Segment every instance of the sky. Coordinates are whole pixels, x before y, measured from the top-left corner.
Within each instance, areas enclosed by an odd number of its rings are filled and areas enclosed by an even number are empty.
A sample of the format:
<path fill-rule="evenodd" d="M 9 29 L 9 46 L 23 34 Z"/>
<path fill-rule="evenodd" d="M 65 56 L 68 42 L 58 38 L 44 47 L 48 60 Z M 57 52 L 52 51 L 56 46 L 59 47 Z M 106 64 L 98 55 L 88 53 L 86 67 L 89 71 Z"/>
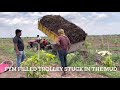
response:
<path fill-rule="evenodd" d="M 15 35 L 15 30 L 17 29 L 21 29 L 22 31 L 22 37 L 35 37 L 39 34 L 42 38 L 42 36 L 46 36 L 45 34 L 41 32 L 38 28 L 38 19 L 41 19 L 43 16 L 48 15 L 60 15 L 69 21 L 75 24 L 80 27 L 89 35 L 99 35 L 116 34 L 120 34 L 120 12 L 0 12 L 0 38 L 14 37 Z"/>

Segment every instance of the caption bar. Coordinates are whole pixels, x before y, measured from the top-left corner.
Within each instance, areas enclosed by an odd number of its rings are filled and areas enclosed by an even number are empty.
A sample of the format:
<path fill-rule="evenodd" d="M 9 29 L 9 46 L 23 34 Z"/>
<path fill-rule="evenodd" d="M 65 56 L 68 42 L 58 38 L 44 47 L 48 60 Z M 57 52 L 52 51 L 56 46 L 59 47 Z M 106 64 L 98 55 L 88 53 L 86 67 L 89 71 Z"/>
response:
<path fill-rule="evenodd" d="M 5 67 L 5 72 L 6 70 L 11 71 L 62 71 L 63 69 L 63 67 Z M 117 71 L 117 67 L 65 67 L 65 69 L 63 70 L 68 71 Z"/>

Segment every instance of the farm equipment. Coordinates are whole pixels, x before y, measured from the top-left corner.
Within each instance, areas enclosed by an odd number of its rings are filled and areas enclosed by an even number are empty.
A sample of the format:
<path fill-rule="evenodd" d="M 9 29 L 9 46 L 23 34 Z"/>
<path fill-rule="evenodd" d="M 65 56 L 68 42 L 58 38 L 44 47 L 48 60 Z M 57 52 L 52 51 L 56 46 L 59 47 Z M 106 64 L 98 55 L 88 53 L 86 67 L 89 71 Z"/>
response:
<path fill-rule="evenodd" d="M 57 33 L 58 29 L 64 29 L 65 33 L 68 37 L 70 39 L 71 45 L 70 50 L 67 52 L 70 53 L 76 51 L 81 47 L 82 47 L 86 38 L 87 34 L 80 28 L 74 24 L 68 21 L 62 17 L 58 15 L 47 15 L 43 17 L 41 18 L 43 19 L 38 19 L 38 29 L 44 33 L 53 41 L 52 48 L 56 48 L 54 47 L 58 37 Z"/>
<path fill-rule="evenodd" d="M 32 40 L 28 41 L 27 49 L 28 47 L 28 49 L 32 48 L 34 52 L 35 50 L 35 52 L 39 49 L 47 49 L 48 50 L 52 48 L 49 42 L 45 45 L 44 44 L 42 41 L 43 40 Z"/>
<path fill-rule="evenodd" d="M 32 51 L 37 51 L 38 47 L 38 44 L 41 44 L 35 40 L 31 40 L 29 41 L 28 42 L 28 46 L 27 47 L 28 49 L 32 48 L 34 50 Z"/>

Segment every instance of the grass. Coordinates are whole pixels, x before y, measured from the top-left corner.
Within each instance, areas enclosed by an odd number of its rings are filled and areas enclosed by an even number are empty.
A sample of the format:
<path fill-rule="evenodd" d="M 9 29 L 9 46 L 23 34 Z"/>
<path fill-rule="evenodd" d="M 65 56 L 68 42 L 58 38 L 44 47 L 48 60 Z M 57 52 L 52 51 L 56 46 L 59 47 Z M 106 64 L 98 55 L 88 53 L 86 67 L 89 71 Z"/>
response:
<path fill-rule="evenodd" d="M 72 67 L 98 67 L 95 62 L 96 56 L 95 58 L 95 54 L 92 50 L 92 52 L 90 52 L 88 58 L 84 58 L 80 55 L 79 51 L 78 53 L 73 55 L 72 58 L 68 55 L 68 65 Z M 112 78 L 120 78 L 120 71 L 91 71 L 89 72 L 94 73 L 106 76 Z M 120 55 L 114 54 L 113 53 L 112 58 L 115 63 L 119 63 L 120 65 Z M 101 67 L 106 67 L 108 66 L 101 65 Z"/>
<path fill-rule="evenodd" d="M 112 51 L 120 51 L 120 47 L 113 47 L 109 49 Z"/>
<path fill-rule="evenodd" d="M 38 52 L 35 52 L 31 49 L 25 49 L 25 51 L 27 58 L 31 57 L 32 56 Z"/>
<path fill-rule="evenodd" d="M 112 60 L 117 63 L 120 63 L 120 54 L 113 54 L 112 56 Z"/>
<path fill-rule="evenodd" d="M 1 57 L 3 58 L 6 57 L 10 58 L 14 61 L 16 61 L 16 55 L 14 50 L 14 46 L 12 40 L 13 39 L 3 39 L 1 40 L 0 38 L 0 43 L 1 41 L 0 46 L 0 50 L 3 52 L 1 52 L 4 56 L 5 57 L 0 56 Z M 25 59 L 29 58 L 29 57 L 34 55 L 35 53 L 33 50 L 29 49 L 28 49 L 25 47 L 25 50 L 27 58 Z M 28 46 L 27 45 L 27 41 L 29 40 L 25 39 L 25 46 Z"/>
<path fill-rule="evenodd" d="M 103 41 L 102 42 L 104 42 L 102 47 L 100 46 L 101 44 L 101 42 L 98 42 L 101 40 L 101 37 L 97 37 L 93 38 L 95 37 L 90 38 L 92 37 L 87 37 L 86 42 L 87 42 L 86 47 L 90 47 L 91 48 L 87 48 L 87 49 L 89 53 L 88 58 L 83 58 L 80 53 L 77 55 L 75 55 L 71 58 L 68 57 L 68 62 L 69 66 L 84 67 L 94 67 L 92 66 L 96 67 L 95 58 L 95 50 L 108 50 L 108 47 L 106 42 L 107 42 L 108 39 L 109 41 L 109 47 L 110 46 L 114 45 L 113 46 L 115 47 L 110 47 L 110 51 L 116 50 L 120 52 L 120 49 L 118 46 L 117 48 L 115 43 L 110 43 L 111 42 L 113 42 L 113 40 L 117 39 L 115 38 L 110 39 L 110 38 L 104 36 L 103 38 L 102 36 Z M 110 78 L 120 78 L 120 71 L 114 71 L 116 72 L 110 71 L 100 71 L 98 72 L 94 71 L 94 72 L 92 71 L 91 73 L 94 73 L 106 76 Z M 120 65 L 120 53 L 119 54 L 113 53 L 112 55 L 112 59 L 115 63 L 116 64 Z M 117 43 L 117 47 L 119 44 L 120 46 L 120 43 Z M 103 65 L 102 65 L 103 67 L 105 66 Z M 92 47 L 91 45 L 92 43 Z"/>
<path fill-rule="evenodd" d="M 91 73 L 95 73 L 106 76 L 110 78 L 120 78 L 120 70 L 119 72 L 113 71 L 101 71 L 97 72 L 93 72 Z"/>

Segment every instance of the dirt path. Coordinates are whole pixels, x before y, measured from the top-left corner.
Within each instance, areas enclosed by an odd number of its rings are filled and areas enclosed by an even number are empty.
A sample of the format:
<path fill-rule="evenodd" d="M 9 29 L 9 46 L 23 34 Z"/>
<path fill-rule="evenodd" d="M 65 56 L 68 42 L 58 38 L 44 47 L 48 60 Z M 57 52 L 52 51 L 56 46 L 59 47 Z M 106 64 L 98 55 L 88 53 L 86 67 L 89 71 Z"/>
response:
<path fill-rule="evenodd" d="M 102 75 L 95 74 L 84 72 L 76 73 L 78 72 L 68 72 L 65 76 L 61 76 L 62 72 L 50 72 L 48 76 L 45 78 L 108 78 L 106 76 L 102 76 Z"/>
<path fill-rule="evenodd" d="M 95 74 L 84 72 L 79 73 L 79 74 L 75 72 L 68 72 L 65 76 L 61 76 L 61 73 L 63 72 L 49 72 L 49 74 L 44 78 L 108 78 L 106 76 L 102 76 L 102 75 Z M 17 72 L 13 71 L 14 72 L 9 71 L 1 74 L 0 73 L 0 78 L 21 78 L 22 77 L 26 78 L 26 73 L 25 72 L 21 72 L 15 71 Z"/>
<path fill-rule="evenodd" d="M 26 76 L 25 72 L 12 71 L 7 71 L 7 72 L 0 74 L 0 78 L 15 78 L 26 77 Z"/>

